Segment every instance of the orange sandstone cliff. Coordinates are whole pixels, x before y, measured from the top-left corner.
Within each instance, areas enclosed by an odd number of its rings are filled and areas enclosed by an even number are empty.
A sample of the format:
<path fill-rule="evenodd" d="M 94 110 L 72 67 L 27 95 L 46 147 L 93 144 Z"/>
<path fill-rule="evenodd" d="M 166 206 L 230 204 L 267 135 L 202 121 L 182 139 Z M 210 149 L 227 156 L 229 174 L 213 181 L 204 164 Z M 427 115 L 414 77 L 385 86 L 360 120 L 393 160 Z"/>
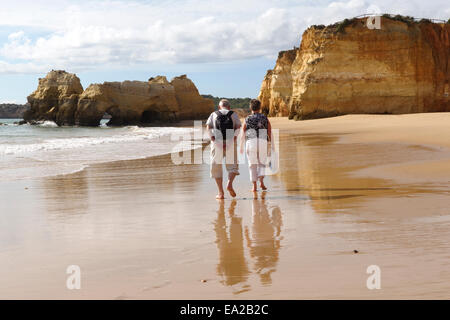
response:
<path fill-rule="evenodd" d="M 28 98 L 30 108 L 24 113 L 24 120 L 31 123 L 38 121 L 50 120 L 60 125 L 98 126 L 105 114 L 109 114 L 111 118 L 107 124 L 111 126 L 130 125 L 146 125 L 156 122 L 173 122 L 181 120 L 206 119 L 214 109 L 213 101 L 202 97 L 193 82 L 184 75 L 175 78 L 170 82 L 163 76 L 152 77 L 147 81 L 104 82 L 103 84 L 91 84 L 85 91 L 76 75 L 60 70 L 52 70 L 45 78 L 39 79 L 38 87 Z"/>
<path fill-rule="evenodd" d="M 427 21 L 401 20 L 383 16 L 381 20 L 381 29 L 368 29 L 365 18 L 357 18 L 329 26 L 312 26 L 303 33 L 300 48 L 280 52 L 274 69 L 268 71 L 263 81 L 259 97 L 263 108 L 270 116 L 288 116 L 297 120 L 317 118 L 356 113 L 398 114 L 405 113 L 450 111 L 450 24 L 434 23 Z"/>

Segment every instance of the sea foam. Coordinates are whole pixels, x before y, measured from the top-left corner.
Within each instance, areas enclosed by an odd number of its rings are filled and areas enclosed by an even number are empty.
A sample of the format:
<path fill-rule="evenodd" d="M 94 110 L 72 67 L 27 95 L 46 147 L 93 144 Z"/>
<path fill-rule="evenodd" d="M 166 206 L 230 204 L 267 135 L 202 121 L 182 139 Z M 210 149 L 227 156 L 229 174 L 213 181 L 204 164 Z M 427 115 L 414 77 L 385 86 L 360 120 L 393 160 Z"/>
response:
<path fill-rule="evenodd" d="M 50 123 L 43 123 L 38 126 L 21 126 L 5 128 L 0 133 L 0 175 L 5 179 L 21 179 L 65 174 L 78 171 L 92 164 L 112 161 L 137 159 L 165 154 L 182 150 L 192 149 L 199 146 L 186 141 L 180 141 L 180 137 L 190 137 L 195 129 L 191 128 L 169 127 L 142 127 L 132 126 L 115 128 L 105 127 L 88 128 L 84 127 L 55 127 Z"/>
<path fill-rule="evenodd" d="M 171 128 L 167 127 L 161 128 L 143 128 L 130 126 L 124 128 L 126 131 L 120 134 L 115 134 L 110 136 L 96 137 L 79 137 L 67 138 L 45 139 L 44 141 L 35 143 L 15 144 L 0 144 L 0 154 L 24 154 L 38 151 L 61 150 L 81 148 L 90 146 L 115 143 L 120 144 L 130 142 L 149 140 L 156 140 L 164 136 L 168 136 L 172 134 L 191 134 L 194 130 L 191 128 Z M 45 127 L 52 127 L 49 123 Z"/>

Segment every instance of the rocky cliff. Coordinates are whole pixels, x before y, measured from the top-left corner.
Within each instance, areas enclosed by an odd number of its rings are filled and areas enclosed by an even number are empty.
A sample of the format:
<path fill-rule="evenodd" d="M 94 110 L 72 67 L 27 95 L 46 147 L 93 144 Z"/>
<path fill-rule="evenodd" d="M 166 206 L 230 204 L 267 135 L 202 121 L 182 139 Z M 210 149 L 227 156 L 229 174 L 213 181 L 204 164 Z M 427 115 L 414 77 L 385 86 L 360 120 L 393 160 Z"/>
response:
<path fill-rule="evenodd" d="M 27 98 L 31 108 L 24 114 L 24 121 L 35 121 L 50 120 L 55 122 L 59 125 L 74 125 L 97 126 L 106 113 L 111 116 L 108 125 L 146 125 L 156 121 L 167 122 L 189 119 L 204 119 L 214 110 L 213 100 L 201 98 L 194 84 L 185 75 L 175 78 L 170 82 L 163 76 L 151 77 L 147 82 L 141 81 L 107 82 L 100 84 L 92 84 L 84 91 L 77 76 L 63 71 L 52 71 L 44 78 L 39 80 L 38 89 Z"/>
<path fill-rule="evenodd" d="M 11 104 L 7 103 L 9 104 L 0 104 L 0 118 L 4 118 L 4 119 L 8 118 L 11 119 L 15 118 L 18 119 L 22 118 L 25 111 L 30 107 L 27 105 L 15 104 Z"/>
<path fill-rule="evenodd" d="M 274 69 L 268 71 L 263 81 L 259 97 L 265 110 L 272 116 L 287 116 L 299 120 L 355 113 L 380 113 L 397 114 L 404 113 L 450 111 L 450 24 L 433 23 L 428 20 L 417 22 L 410 18 L 404 19 L 382 16 L 380 29 L 369 29 L 366 24 L 366 18 L 346 20 L 344 22 L 328 26 L 312 26 L 304 32 L 300 47 L 280 53 Z"/>
<path fill-rule="evenodd" d="M 24 113 L 24 120 L 29 121 L 51 120 L 61 125 L 69 125 L 74 124 L 74 114 L 77 107 L 78 97 L 83 91 L 80 80 L 76 75 L 60 71 L 51 70 L 45 78 L 40 78 L 37 90 L 27 97 L 28 102 L 31 108 Z"/>
<path fill-rule="evenodd" d="M 279 53 L 276 65 L 274 69 L 268 71 L 263 81 L 259 98 L 262 103 L 263 112 L 270 114 L 270 116 L 289 116 L 289 105 L 292 94 L 292 66 L 297 54 L 297 49 L 292 49 L 294 50 L 282 51 Z"/>
<path fill-rule="evenodd" d="M 214 106 L 213 100 L 204 98 L 200 95 L 196 87 L 192 81 L 185 76 L 187 75 L 183 75 L 172 79 L 171 84 L 175 91 L 175 96 L 179 106 L 182 106 L 179 111 L 178 116 L 183 119 L 190 119 L 197 118 L 198 113 L 202 116 L 199 118 L 207 118 L 213 110 Z"/>

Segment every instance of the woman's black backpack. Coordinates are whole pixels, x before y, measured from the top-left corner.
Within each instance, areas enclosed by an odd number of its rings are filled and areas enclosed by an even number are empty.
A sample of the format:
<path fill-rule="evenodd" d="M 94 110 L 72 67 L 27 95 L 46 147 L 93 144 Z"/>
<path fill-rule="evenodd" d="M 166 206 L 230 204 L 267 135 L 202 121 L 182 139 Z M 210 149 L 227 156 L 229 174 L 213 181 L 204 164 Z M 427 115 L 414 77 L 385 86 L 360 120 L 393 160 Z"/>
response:
<path fill-rule="evenodd" d="M 217 116 L 215 120 L 215 129 L 221 133 L 221 137 L 216 137 L 216 139 L 221 140 L 225 140 L 234 137 L 234 134 L 229 137 L 228 138 L 226 134 L 229 129 L 233 130 L 234 129 L 234 125 L 232 117 L 233 111 L 228 111 L 228 113 L 224 115 L 221 111 L 217 111 L 215 112 Z"/>

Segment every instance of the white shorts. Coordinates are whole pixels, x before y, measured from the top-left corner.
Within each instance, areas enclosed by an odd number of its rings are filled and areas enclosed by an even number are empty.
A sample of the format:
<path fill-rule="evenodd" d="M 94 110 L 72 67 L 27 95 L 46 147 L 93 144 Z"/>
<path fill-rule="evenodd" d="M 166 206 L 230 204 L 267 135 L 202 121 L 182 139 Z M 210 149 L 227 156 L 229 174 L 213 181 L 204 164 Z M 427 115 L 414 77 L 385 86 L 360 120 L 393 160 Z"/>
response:
<path fill-rule="evenodd" d="M 223 177 L 223 160 L 225 157 L 225 166 L 228 173 L 228 178 L 232 174 L 239 175 L 239 170 L 237 148 L 237 143 L 233 141 L 227 144 L 227 148 L 224 150 L 221 142 L 211 142 L 210 146 L 211 152 L 210 176 L 215 179 Z"/>

